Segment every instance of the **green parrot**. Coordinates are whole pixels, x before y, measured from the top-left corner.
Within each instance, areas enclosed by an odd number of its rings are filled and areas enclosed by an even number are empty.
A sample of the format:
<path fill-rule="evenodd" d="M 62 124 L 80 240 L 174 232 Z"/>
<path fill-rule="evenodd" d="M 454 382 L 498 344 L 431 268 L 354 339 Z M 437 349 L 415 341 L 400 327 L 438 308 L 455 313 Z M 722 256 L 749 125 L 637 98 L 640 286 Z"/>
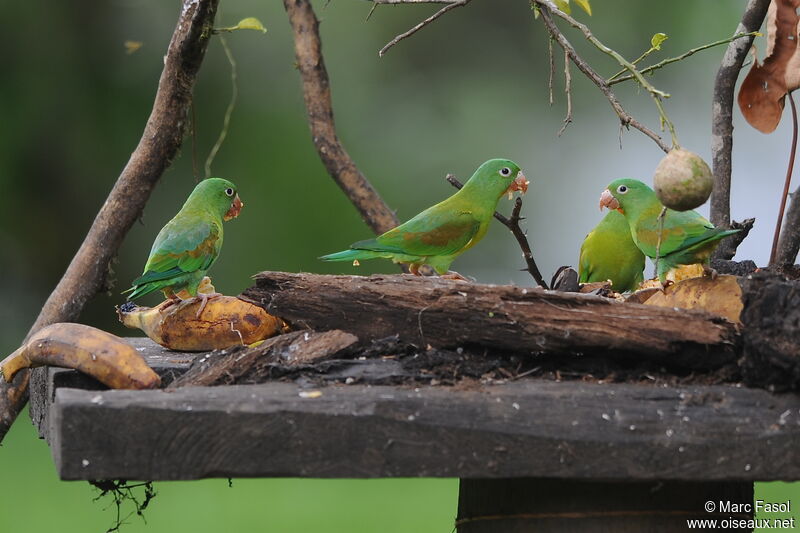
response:
<path fill-rule="evenodd" d="M 681 212 L 668 209 L 663 222 L 663 229 L 657 275 L 663 284 L 667 272 L 678 265 L 701 264 L 707 267 L 711 255 L 720 240 L 739 231 L 715 228 L 709 221 L 693 210 Z M 648 257 L 655 260 L 659 234 L 659 216 L 663 207 L 653 190 L 641 181 L 633 179 L 619 179 L 610 183 L 600 196 L 600 208 L 606 207 L 618 211 L 624 215 L 629 225 L 632 238 L 638 248 Z"/>
<path fill-rule="evenodd" d="M 610 211 L 601 221 L 586 237 L 581 247 L 579 263 L 579 283 L 601 282 L 611 280 L 613 289 L 618 292 L 635 291 L 643 281 L 643 273 L 645 265 L 645 257 L 633 241 L 629 225 L 625 217 L 617 211 Z"/>
<path fill-rule="evenodd" d="M 356 242 L 347 250 L 319 257 L 325 261 L 352 261 L 356 266 L 360 260 L 379 258 L 391 259 L 395 263 L 407 264 L 413 274 L 420 275 L 419 268 L 426 264 L 435 269 L 438 274 L 459 279 L 465 279 L 456 273 L 449 273 L 449 267 L 456 257 L 476 244 L 485 234 L 501 197 L 514 191 L 526 192 L 529 183 L 516 163 L 505 159 L 492 159 L 482 164 L 460 190 L 445 200 L 425 210 L 406 222 L 373 239 Z"/>
<path fill-rule="evenodd" d="M 198 288 L 206 273 L 218 256 L 223 242 L 223 222 L 237 217 L 243 205 L 234 184 L 227 180 L 219 178 L 208 178 L 198 183 L 181 209 L 159 232 L 153 244 L 142 275 L 131 282 L 133 286 L 122 294 L 129 293 L 129 299 L 133 300 L 160 289 L 167 298 L 175 302 L 181 300 L 177 293 L 185 289 L 191 297 L 198 296 Z M 208 299 L 220 295 L 216 293 L 201 294 L 202 304 L 197 314 L 201 313 Z"/>

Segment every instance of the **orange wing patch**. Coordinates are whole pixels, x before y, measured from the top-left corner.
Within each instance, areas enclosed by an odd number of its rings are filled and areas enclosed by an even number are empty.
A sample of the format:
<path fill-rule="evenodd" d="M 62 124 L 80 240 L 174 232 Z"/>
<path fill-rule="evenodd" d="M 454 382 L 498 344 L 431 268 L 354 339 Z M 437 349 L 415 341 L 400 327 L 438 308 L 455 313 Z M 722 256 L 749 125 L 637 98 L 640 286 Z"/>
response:
<path fill-rule="evenodd" d="M 404 241 L 418 241 L 425 245 L 434 246 L 445 246 L 451 242 L 463 236 L 464 232 L 470 225 L 458 224 L 446 224 L 429 231 L 423 232 L 419 232 L 407 233 L 403 235 Z"/>

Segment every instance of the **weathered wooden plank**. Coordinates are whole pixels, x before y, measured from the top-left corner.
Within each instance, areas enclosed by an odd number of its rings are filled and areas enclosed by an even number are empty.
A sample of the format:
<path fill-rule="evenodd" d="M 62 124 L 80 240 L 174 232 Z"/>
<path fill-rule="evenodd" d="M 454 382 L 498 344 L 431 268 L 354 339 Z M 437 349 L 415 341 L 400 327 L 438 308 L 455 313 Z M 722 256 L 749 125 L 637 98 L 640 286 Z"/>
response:
<path fill-rule="evenodd" d="M 603 297 L 512 286 L 487 285 L 405 275 L 341 276 L 264 272 L 255 276 L 256 284 L 241 295 L 294 325 L 318 330 L 341 329 L 353 333 L 363 340 L 376 339 L 398 334 L 403 341 L 442 348 L 477 347 L 516 353 L 603 353 L 610 359 L 645 360 L 674 368 L 712 369 L 735 364 L 738 335 L 732 323 L 705 313 L 617 302 Z"/>
<path fill-rule="evenodd" d="M 525 380 L 493 386 L 404 388 L 387 386 L 321 386 L 319 395 L 290 383 L 179 388 L 173 391 L 93 391 L 57 388 L 51 415 L 51 444 L 58 471 L 63 479 L 98 479 L 111 478 L 169 480 L 220 477 L 291 476 L 328 478 L 413 476 L 479 478 L 539 477 L 584 480 L 788 480 L 800 478 L 797 442 L 800 437 L 800 396 L 726 386 L 666 388 L 639 385 Z"/>

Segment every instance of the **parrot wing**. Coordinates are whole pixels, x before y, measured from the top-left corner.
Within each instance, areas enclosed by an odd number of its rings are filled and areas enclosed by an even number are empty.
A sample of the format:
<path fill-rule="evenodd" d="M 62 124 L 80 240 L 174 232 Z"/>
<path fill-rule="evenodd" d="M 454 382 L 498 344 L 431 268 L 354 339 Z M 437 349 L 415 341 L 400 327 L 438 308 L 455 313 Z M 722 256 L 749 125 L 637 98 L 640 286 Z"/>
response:
<path fill-rule="evenodd" d="M 481 223 L 470 211 L 462 210 L 458 211 L 432 208 L 421 213 L 407 222 L 389 231 L 374 239 L 354 243 L 350 248 L 398 254 L 428 257 L 453 255 L 463 250 L 478 233 Z"/>
<path fill-rule="evenodd" d="M 579 283 L 587 283 L 591 278 L 593 272 L 590 247 L 593 239 L 594 231 L 591 231 L 586 237 L 581 246 L 579 261 Z"/>
<path fill-rule="evenodd" d="M 133 281 L 134 286 L 155 281 L 166 280 L 183 274 L 200 270 L 208 270 L 217 257 L 222 243 L 221 228 L 212 222 L 203 221 L 189 225 L 182 221 L 173 219 L 160 232 L 154 244 L 142 276 Z"/>
<path fill-rule="evenodd" d="M 717 229 L 706 219 L 694 212 L 671 212 L 665 219 L 660 251 L 662 257 L 667 255 L 687 249 L 719 234 L 721 230 Z M 658 244 L 659 226 L 658 219 L 654 218 L 639 223 L 636 228 L 637 243 L 642 252 L 651 257 L 655 257 Z"/>

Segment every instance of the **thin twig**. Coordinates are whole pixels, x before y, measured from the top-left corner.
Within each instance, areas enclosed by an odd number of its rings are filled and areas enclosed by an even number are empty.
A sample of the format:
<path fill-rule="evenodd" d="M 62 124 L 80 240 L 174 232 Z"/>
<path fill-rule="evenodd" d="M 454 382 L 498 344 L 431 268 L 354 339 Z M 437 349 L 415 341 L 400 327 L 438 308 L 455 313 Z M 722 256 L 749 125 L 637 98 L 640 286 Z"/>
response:
<path fill-rule="evenodd" d="M 655 271 L 655 276 L 659 278 L 658 272 L 659 262 L 661 258 L 661 248 L 665 218 L 667 211 L 667 207 L 663 207 L 658 217 L 659 228 L 656 249 L 656 255 L 654 263 Z"/>
<path fill-rule="evenodd" d="M 780 230 L 780 217 L 776 229 L 775 237 L 780 232 L 780 238 L 777 244 L 773 243 L 773 250 L 770 264 L 783 265 L 790 265 L 794 263 L 800 249 L 800 209 L 797 208 L 800 201 L 800 187 L 792 196 L 791 206 L 785 218 L 786 223 L 782 232 Z M 798 118 L 792 91 L 787 94 L 791 106 L 793 122 L 793 134 L 790 158 L 781 205 L 780 216 L 783 215 L 787 195 L 789 190 L 797 145 L 798 133 Z"/>
<path fill-rule="evenodd" d="M 781 234 L 781 228 L 786 206 L 786 202 L 789 192 L 792 176 L 798 137 L 798 120 L 796 107 L 791 90 L 787 94 L 791 109 L 793 129 L 790 153 L 783 191 L 781 197 L 780 206 L 774 233 L 769 264 L 772 265 L 776 263 L 779 239 Z M 794 258 L 792 258 L 789 263 L 793 262 Z"/>
<path fill-rule="evenodd" d="M 197 160 L 197 117 L 193 99 L 190 103 L 190 119 L 191 123 L 190 132 L 191 145 L 192 165 L 192 170 L 195 183 L 199 183 L 200 179 L 199 170 Z"/>
<path fill-rule="evenodd" d="M 770 0 L 749 0 L 746 6 L 740 23 L 735 32 L 751 34 L 729 43 L 716 75 L 712 100 L 712 129 L 711 142 L 714 185 L 710 201 L 710 218 L 712 223 L 718 227 L 727 227 L 731 224 L 730 211 L 731 161 L 733 132 L 733 106 L 736 81 L 753 41 L 752 33 L 760 29 L 766 15 Z M 731 259 L 737 250 L 733 247 L 732 239 L 724 239 L 711 256 L 716 259 Z"/>
<path fill-rule="evenodd" d="M 645 79 L 632 63 L 627 60 L 617 52 L 604 44 L 594 36 L 590 29 L 584 24 L 578 21 L 566 13 L 558 9 L 553 3 L 548 0 L 534 0 L 542 8 L 547 9 L 550 13 L 554 14 L 582 32 L 585 38 L 599 50 L 612 58 L 623 67 L 631 73 L 645 90 L 655 97 L 663 98 L 667 98 L 671 95 L 657 89 Z"/>
<path fill-rule="evenodd" d="M 412 4 L 449 4 L 453 2 L 453 0 L 369 0 L 374 4 L 389 5 Z"/>
<path fill-rule="evenodd" d="M 164 65 L 152 110 L 139 143 L 99 211 L 83 242 L 60 281 L 47 300 L 27 336 L 50 324 L 77 320 L 86 304 L 95 294 L 108 287 L 109 266 L 129 229 L 140 216 L 157 182 L 176 154 L 182 142 L 196 77 L 206 50 L 219 0 L 199 0 L 195 2 L 184 2 L 164 60 Z M 27 400 L 28 370 L 19 372 L 12 384 L 0 382 L 0 439 L 1 441 Z"/>
<path fill-rule="evenodd" d="M 379 57 L 381 57 L 392 47 L 404 39 L 409 37 L 452 9 L 463 6 L 470 2 L 472 0 L 455 0 L 450 3 L 407 31 L 398 35 L 387 43 L 379 52 Z M 402 3 L 400 2 L 378 2 L 381 3 Z"/>
<path fill-rule="evenodd" d="M 379 4 L 377 3 L 373 3 L 370 10 L 365 18 L 365 22 L 368 22 L 371 18 L 376 9 Z"/>
<path fill-rule="evenodd" d="M 716 41 L 691 49 L 681 55 L 666 59 L 654 64 L 639 70 L 640 74 L 646 74 L 676 62 L 683 60 L 696 53 L 707 49 L 729 43 L 738 39 L 746 37 L 752 38 L 758 35 L 758 32 L 755 31 L 751 32 L 741 32 L 736 34 L 729 38 Z M 626 70 L 622 70 L 610 78 L 609 77 L 608 83 L 610 86 L 615 84 L 634 79 L 634 76 L 630 74 L 623 76 L 622 75 Z"/>
<path fill-rule="evenodd" d="M 225 112 L 223 122 L 223 126 L 217 140 L 210 151 L 205 163 L 205 177 L 211 177 L 211 166 L 217 154 L 227 135 L 229 128 L 230 120 L 235 107 L 238 95 L 237 70 L 237 66 L 236 62 L 224 36 L 220 33 L 219 39 L 231 68 L 231 72 L 230 76 L 231 82 L 231 97 Z"/>
<path fill-rule="evenodd" d="M 572 103 L 571 82 L 570 61 L 568 53 L 565 50 L 564 56 L 565 91 L 567 100 L 567 110 L 564 122 L 557 135 L 559 137 L 561 136 L 572 121 Z"/>
<path fill-rule="evenodd" d="M 555 62 L 553 50 L 553 38 L 548 36 L 548 53 L 549 63 L 548 80 L 548 84 L 549 104 L 552 106 L 554 103 L 554 92 L 553 88 L 555 73 Z"/>
<path fill-rule="evenodd" d="M 637 65 L 643 60 L 658 49 L 660 49 L 652 46 L 650 48 L 638 57 L 638 58 L 631 62 L 633 65 Z M 614 81 L 628 71 L 627 69 L 622 69 L 607 79 L 609 85 L 613 85 Z M 633 75 L 628 75 L 628 79 L 633 79 Z M 644 73 L 644 70 L 639 71 Z"/>
<path fill-rule="evenodd" d="M 554 14 L 582 32 L 585 38 L 599 50 L 614 59 L 619 65 L 628 70 L 637 81 L 652 97 L 659 113 L 662 123 L 666 125 L 671 134 L 673 146 L 678 146 L 675 130 L 671 120 L 666 113 L 661 103 L 661 98 L 669 98 L 669 94 L 657 89 L 645 79 L 635 66 L 614 50 L 604 44 L 596 38 L 587 26 L 560 10 L 549 0 L 532 0 L 539 5 L 543 21 L 546 15 Z M 554 23 L 548 26 L 549 31 L 551 26 L 558 31 Z M 608 83 L 604 81 L 605 86 L 609 87 Z"/>
<path fill-rule="evenodd" d="M 522 251 L 527 266 L 524 270 L 530 273 L 538 285 L 546 289 L 549 288 L 542 276 L 533 258 L 531 249 L 524 232 L 520 227 L 519 222 L 524 219 L 520 215 L 522 204 L 522 199 L 517 197 L 510 219 L 495 210 L 493 217 L 507 227 L 512 233 L 516 239 Z M 445 179 L 453 186 L 458 189 L 462 189 L 463 185 L 453 174 L 447 174 Z"/>
<path fill-rule="evenodd" d="M 541 19 L 549 33 L 569 56 L 572 61 L 585 76 L 599 88 L 611 105 L 621 122 L 622 126 L 635 128 L 650 138 L 665 152 L 669 152 L 670 148 L 659 135 L 637 121 L 624 109 L 603 77 L 596 73 L 582 57 L 578 55 L 574 48 L 555 24 L 547 4 L 539 4 Z M 538 4 L 540 0 L 530 0 Z"/>
<path fill-rule="evenodd" d="M 330 84 L 322 53 L 322 45 L 319 35 L 319 24 L 309 0 L 284 0 L 284 6 L 293 30 L 297 66 L 300 72 L 306 109 L 313 142 L 320 158 L 331 176 L 354 205 L 365 221 L 376 234 L 381 234 L 398 225 L 398 220 L 393 212 L 385 203 L 366 178 L 357 167 L 338 139 L 334 122 Z"/>

